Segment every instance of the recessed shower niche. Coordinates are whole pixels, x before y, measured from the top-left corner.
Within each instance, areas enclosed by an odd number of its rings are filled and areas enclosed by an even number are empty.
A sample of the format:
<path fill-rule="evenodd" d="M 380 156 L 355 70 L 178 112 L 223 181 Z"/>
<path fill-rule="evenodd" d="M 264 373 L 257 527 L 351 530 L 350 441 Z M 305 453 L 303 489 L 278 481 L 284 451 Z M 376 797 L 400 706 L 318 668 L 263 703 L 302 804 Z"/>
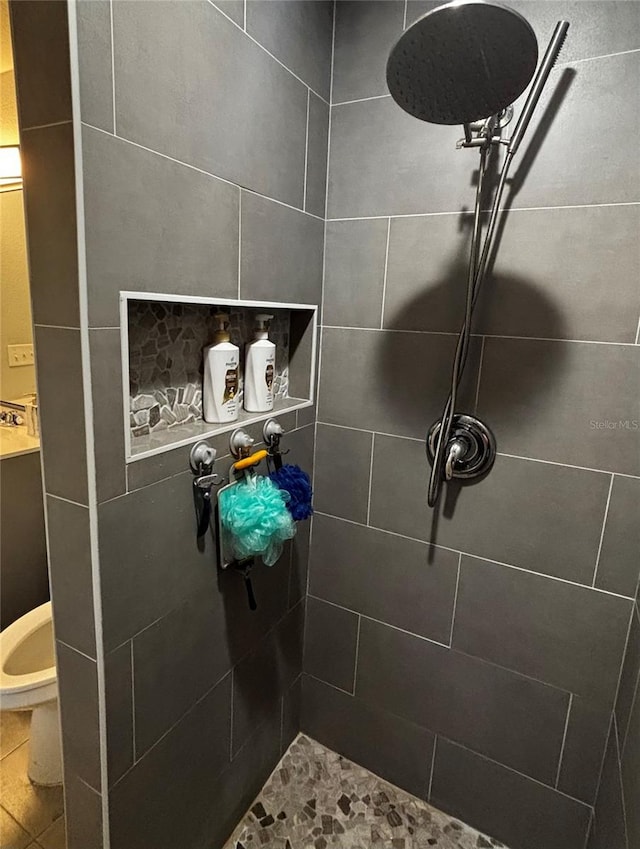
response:
<path fill-rule="evenodd" d="M 313 405 L 314 396 L 317 323 L 317 306 L 313 305 L 209 298 L 129 292 L 122 292 L 120 301 L 122 336 L 122 354 L 125 419 L 124 425 L 127 462 L 160 453 L 282 413 Z M 203 349 L 212 342 L 216 327 L 215 314 L 219 312 L 227 313 L 230 318 L 229 330 L 232 342 L 240 347 L 239 410 L 238 420 L 217 424 L 203 420 Z M 259 312 L 273 315 L 268 336 L 276 345 L 274 384 L 274 407 L 270 412 L 251 413 L 242 409 L 244 347 L 253 337 L 255 317 Z"/>

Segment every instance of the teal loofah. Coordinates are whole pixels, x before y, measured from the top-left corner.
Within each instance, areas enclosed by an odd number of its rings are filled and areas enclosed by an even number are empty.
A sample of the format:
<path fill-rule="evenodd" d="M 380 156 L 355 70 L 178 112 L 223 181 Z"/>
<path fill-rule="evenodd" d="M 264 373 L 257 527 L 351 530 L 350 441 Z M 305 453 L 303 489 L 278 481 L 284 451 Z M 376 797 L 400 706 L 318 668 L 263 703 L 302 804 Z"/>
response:
<path fill-rule="evenodd" d="M 225 548 L 231 551 L 236 559 L 240 560 L 254 556 L 261 556 L 265 564 L 271 566 L 277 561 L 282 551 L 283 543 L 295 535 L 296 529 L 286 505 L 290 495 L 274 485 L 270 479 L 259 476 L 242 480 L 222 494 L 219 505 L 221 522 L 225 538 Z"/>

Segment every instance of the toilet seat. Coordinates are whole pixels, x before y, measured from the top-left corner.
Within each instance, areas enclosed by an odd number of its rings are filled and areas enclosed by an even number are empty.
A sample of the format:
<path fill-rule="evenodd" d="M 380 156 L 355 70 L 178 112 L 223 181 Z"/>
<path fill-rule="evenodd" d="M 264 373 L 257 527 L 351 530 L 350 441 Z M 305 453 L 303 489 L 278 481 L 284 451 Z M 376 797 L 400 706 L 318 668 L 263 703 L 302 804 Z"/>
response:
<path fill-rule="evenodd" d="M 53 652 L 53 634 L 49 635 L 46 630 L 52 621 L 51 602 L 47 602 L 22 616 L 0 633 L 0 709 L 5 710 L 27 709 L 57 698 L 57 686 L 55 660 Z M 40 665 L 39 656 L 44 660 L 44 665 Z M 47 662 L 52 659 L 52 666 Z"/>

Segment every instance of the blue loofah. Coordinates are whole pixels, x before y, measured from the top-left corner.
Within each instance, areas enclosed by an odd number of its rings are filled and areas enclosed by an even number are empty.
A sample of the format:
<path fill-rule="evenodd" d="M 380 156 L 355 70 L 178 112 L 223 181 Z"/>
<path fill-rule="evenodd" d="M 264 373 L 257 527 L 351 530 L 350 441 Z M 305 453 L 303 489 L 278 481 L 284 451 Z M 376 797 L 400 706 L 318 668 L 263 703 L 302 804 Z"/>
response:
<path fill-rule="evenodd" d="M 220 517 L 224 535 L 225 548 L 231 551 L 236 559 L 240 560 L 254 556 L 261 556 L 265 564 L 271 566 L 277 561 L 282 551 L 284 541 L 295 536 L 296 529 L 287 507 L 288 495 L 277 487 L 269 478 L 259 476 L 241 480 L 234 486 L 225 491 L 219 501 Z"/>
<path fill-rule="evenodd" d="M 295 521 L 300 521 L 308 518 L 313 513 L 312 502 L 312 488 L 309 476 L 299 466 L 287 464 L 270 474 L 270 479 L 282 490 L 289 494 L 287 505 L 290 513 Z"/>

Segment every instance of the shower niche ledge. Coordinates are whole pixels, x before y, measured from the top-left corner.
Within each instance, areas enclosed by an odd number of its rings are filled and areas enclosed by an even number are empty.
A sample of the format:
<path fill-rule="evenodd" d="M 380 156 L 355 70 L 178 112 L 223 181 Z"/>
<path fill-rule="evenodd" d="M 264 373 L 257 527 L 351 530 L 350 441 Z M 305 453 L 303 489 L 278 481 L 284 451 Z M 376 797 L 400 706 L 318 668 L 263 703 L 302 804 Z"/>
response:
<path fill-rule="evenodd" d="M 314 398 L 317 333 L 317 305 L 126 291 L 120 292 L 121 342 L 125 419 L 124 423 L 126 462 L 130 463 L 250 424 L 312 405 Z M 214 315 L 218 312 L 229 313 L 231 341 L 240 347 L 239 415 L 235 421 L 219 424 L 205 422 L 202 416 L 203 350 L 212 340 L 215 328 Z M 276 345 L 273 410 L 252 414 L 242 409 L 244 347 L 253 337 L 254 318 L 257 313 L 273 314 L 269 337 Z"/>

